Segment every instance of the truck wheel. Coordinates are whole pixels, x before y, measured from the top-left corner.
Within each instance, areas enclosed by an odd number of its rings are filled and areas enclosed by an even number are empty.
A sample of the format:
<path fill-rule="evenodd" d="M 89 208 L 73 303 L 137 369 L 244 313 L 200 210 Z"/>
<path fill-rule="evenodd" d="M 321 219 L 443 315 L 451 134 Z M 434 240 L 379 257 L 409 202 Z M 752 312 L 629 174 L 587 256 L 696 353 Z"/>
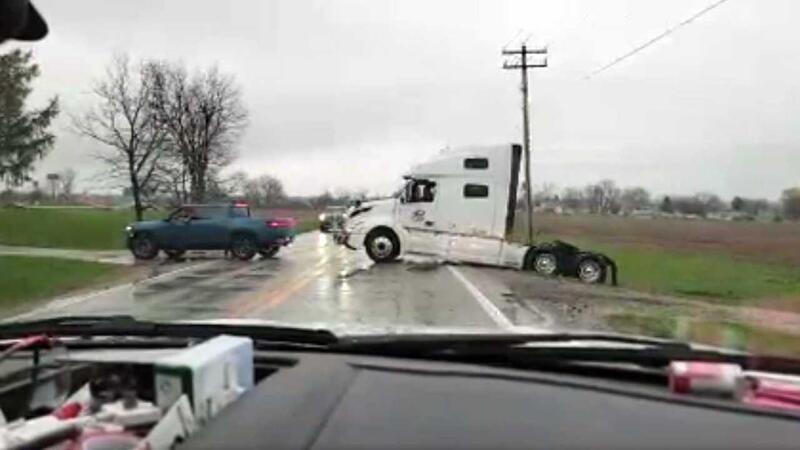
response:
<path fill-rule="evenodd" d="M 590 257 L 582 260 L 578 265 L 578 278 L 585 283 L 590 284 L 595 284 L 601 282 L 605 279 L 605 266 L 596 259 Z"/>
<path fill-rule="evenodd" d="M 399 256 L 400 252 L 400 247 L 399 240 L 393 231 L 386 229 L 377 229 L 372 231 L 366 236 L 365 243 L 366 251 L 369 257 L 376 263 L 382 263 L 391 262 Z"/>
<path fill-rule="evenodd" d="M 264 258 L 271 258 L 275 256 L 278 252 L 280 250 L 280 246 L 276 245 L 272 245 L 272 246 L 267 247 L 259 251 L 260 255 Z"/>
<path fill-rule="evenodd" d="M 536 254 L 533 261 L 533 267 L 536 272 L 546 276 L 553 276 L 557 273 L 558 267 L 558 263 L 556 255 L 550 252 L 541 252 Z"/>
<path fill-rule="evenodd" d="M 237 235 L 232 239 L 231 246 L 231 254 L 238 259 L 245 261 L 250 260 L 254 257 L 257 251 L 257 245 L 256 241 L 252 236 L 246 235 Z"/>
<path fill-rule="evenodd" d="M 164 250 L 165 254 L 167 255 L 169 259 L 174 260 L 180 260 L 183 256 L 185 254 L 185 250 L 174 249 L 170 249 L 168 250 Z"/>
<path fill-rule="evenodd" d="M 141 260 L 153 260 L 158 254 L 159 250 L 153 239 L 147 235 L 136 235 L 131 242 L 131 250 L 135 258 Z"/>

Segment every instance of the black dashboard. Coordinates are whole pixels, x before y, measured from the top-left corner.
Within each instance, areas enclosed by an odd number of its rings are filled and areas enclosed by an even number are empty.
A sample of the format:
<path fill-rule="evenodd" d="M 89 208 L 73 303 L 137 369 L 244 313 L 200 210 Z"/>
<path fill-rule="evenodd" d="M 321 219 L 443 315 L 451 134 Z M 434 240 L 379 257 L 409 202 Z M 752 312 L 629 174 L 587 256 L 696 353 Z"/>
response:
<path fill-rule="evenodd" d="M 728 403 L 693 399 L 672 394 L 663 386 L 648 386 L 548 372 L 519 371 L 462 364 L 356 356 L 305 353 L 297 356 L 296 362 L 276 370 L 181 445 L 179 449 L 236 448 L 302 448 L 325 449 L 356 448 L 540 448 L 544 449 L 591 448 L 623 449 L 668 448 L 694 449 L 711 448 L 800 448 L 800 420 Z"/>

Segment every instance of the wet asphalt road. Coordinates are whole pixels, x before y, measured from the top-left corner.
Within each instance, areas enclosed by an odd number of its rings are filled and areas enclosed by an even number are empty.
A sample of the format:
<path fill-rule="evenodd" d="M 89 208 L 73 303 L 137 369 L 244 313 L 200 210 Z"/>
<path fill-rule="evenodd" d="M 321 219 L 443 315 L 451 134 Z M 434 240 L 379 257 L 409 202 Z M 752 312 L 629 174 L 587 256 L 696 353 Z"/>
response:
<path fill-rule="evenodd" d="M 272 259 L 259 259 L 249 262 L 215 259 L 195 264 L 186 263 L 176 271 L 145 280 L 82 296 L 55 300 L 17 318 L 28 319 L 67 315 L 129 314 L 141 319 L 157 320 L 260 319 L 306 326 L 310 325 L 349 331 L 384 329 L 406 330 L 421 327 L 510 330 L 547 327 L 547 316 L 529 305 L 524 308 L 509 298 L 509 291 L 495 270 L 475 267 L 442 265 L 426 260 L 410 258 L 398 263 L 374 265 L 363 252 L 356 252 L 333 244 L 329 236 L 318 233 L 306 233 Z"/>

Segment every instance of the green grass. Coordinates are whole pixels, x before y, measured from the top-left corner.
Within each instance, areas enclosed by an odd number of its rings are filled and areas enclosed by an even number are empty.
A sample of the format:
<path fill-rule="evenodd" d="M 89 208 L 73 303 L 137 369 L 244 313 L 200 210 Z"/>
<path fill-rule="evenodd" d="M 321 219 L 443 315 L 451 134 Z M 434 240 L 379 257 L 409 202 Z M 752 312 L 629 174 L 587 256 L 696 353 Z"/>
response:
<path fill-rule="evenodd" d="M 124 249 L 124 227 L 135 219 L 131 210 L 95 210 L 73 209 L 33 209 L 1 208 L 0 213 L 0 244 L 43 247 L 85 249 Z M 162 217 L 164 213 L 153 212 L 149 216 Z"/>
<path fill-rule="evenodd" d="M 675 338 L 676 322 L 675 317 L 656 315 L 650 315 L 627 313 L 617 313 L 606 315 L 606 323 L 613 329 L 621 333 L 651 336 L 661 338 Z"/>
<path fill-rule="evenodd" d="M 602 252 L 614 259 L 619 269 L 619 286 L 646 292 L 684 297 L 701 298 L 723 303 L 738 304 L 764 298 L 800 298 L 800 267 L 745 260 L 740 256 L 719 252 L 658 249 L 630 244 L 610 244 L 594 242 L 591 238 L 581 238 L 565 237 L 564 240 L 587 250 Z M 558 237 L 552 236 L 539 236 L 538 242 L 550 241 Z"/>
<path fill-rule="evenodd" d="M 4 309 L 17 306 L 29 301 L 51 297 L 115 278 L 123 273 L 124 269 L 114 265 L 53 258 L 46 258 L 22 256 L 0 256 L 0 308 Z"/>
<path fill-rule="evenodd" d="M 701 320 L 683 315 L 675 315 L 665 311 L 653 311 L 634 313 L 622 312 L 605 315 L 606 323 L 614 330 L 624 334 L 642 335 L 693 342 L 752 352 L 755 354 L 797 357 L 800 353 L 800 341 L 796 335 L 739 322 L 727 321 Z"/>
<path fill-rule="evenodd" d="M 298 221 L 297 228 L 297 233 L 301 233 L 318 230 L 320 225 L 319 220 L 315 217 L 310 218 L 302 218 Z"/>
<path fill-rule="evenodd" d="M 606 253 L 615 260 L 619 268 L 621 285 L 643 291 L 688 297 L 699 297 L 715 299 L 729 303 L 740 303 L 744 300 L 762 298 L 787 297 L 800 297 L 800 269 L 792 267 L 748 261 L 724 254 L 657 250 L 619 245 L 587 245 L 586 248 Z"/>

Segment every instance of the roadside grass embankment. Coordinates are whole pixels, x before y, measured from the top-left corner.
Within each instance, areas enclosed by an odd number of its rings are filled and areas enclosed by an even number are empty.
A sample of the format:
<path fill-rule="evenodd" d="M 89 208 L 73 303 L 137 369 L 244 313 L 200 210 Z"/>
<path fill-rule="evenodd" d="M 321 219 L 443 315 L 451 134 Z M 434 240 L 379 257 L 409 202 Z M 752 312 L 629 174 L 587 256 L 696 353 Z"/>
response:
<path fill-rule="evenodd" d="M 13 256 L 0 256 L 0 311 L 5 312 L 29 302 L 54 297 L 81 289 L 98 286 L 107 282 L 113 282 L 127 273 L 126 267 L 116 265 L 45 257 Z"/>
<path fill-rule="evenodd" d="M 767 303 L 779 304 L 783 308 L 800 311 L 800 261 L 794 262 L 800 252 L 800 224 L 718 223 L 707 221 L 684 221 L 672 219 L 640 219 L 616 217 L 536 215 L 533 222 L 539 232 L 538 241 L 561 239 L 587 249 L 605 253 L 615 260 L 619 268 L 620 286 L 639 291 L 683 297 L 700 298 L 715 303 L 761 305 Z M 515 236 L 524 236 L 523 227 L 518 227 Z"/>
<path fill-rule="evenodd" d="M 131 210 L 70 209 L 46 209 L 0 208 L 0 244 L 53 248 L 90 249 L 94 250 L 111 249 L 123 249 L 125 244 L 124 237 L 124 227 L 135 220 Z M 147 218 L 161 217 L 164 213 L 148 212 Z"/>

